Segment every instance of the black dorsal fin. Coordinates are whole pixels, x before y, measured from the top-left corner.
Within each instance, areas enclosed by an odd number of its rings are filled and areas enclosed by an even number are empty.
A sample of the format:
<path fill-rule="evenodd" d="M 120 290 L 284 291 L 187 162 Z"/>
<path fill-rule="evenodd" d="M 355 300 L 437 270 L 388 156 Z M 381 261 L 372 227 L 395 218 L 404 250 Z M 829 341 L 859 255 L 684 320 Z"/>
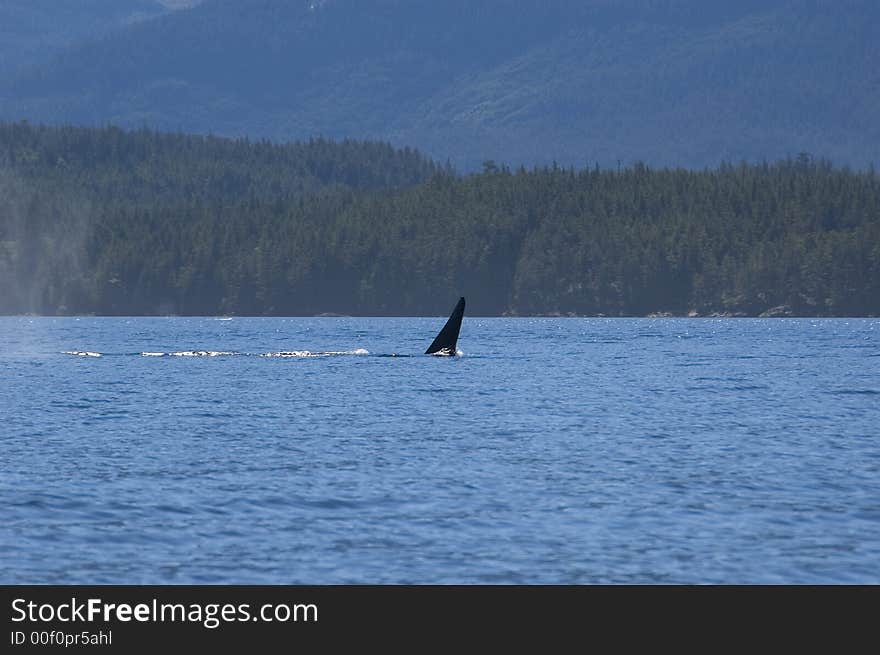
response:
<path fill-rule="evenodd" d="M 445 354 L 452 355 L 456 354 L 457 339 L 458 339 L 465 307 L 465 298 L 461 297 L 443 328 L 438 334 L 430 346 L 424 354 Z"/>

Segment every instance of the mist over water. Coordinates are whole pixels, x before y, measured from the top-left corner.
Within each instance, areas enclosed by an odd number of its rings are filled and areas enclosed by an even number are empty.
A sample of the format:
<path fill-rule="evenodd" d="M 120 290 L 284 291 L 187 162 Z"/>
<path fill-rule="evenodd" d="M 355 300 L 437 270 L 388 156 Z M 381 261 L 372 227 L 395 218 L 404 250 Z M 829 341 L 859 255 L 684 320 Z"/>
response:
<path fill-rule="evenodd" d="M 880 321 L 873 319 L 465 319 L 457 358 L 420 356 L 444 319 L 278 318 L 0 318 L 0 507 L 0 583 L 691 583 L 880 583 Z M 224 356 L 306 352 L 325 356 Z M 143 356 L 149 353 L 197 353 L 190 356 Z"/>

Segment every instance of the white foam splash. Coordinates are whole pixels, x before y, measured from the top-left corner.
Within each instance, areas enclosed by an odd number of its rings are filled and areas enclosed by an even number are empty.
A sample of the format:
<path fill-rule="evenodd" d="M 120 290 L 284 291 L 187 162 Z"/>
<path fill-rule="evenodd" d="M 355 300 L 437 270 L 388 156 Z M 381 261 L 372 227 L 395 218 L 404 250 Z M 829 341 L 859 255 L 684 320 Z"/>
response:
<path fill-rule="evenodd" d="M 368 355 L 370 354 L 368 350 L 361 348 L 350 351 L 345 351 L 337 353 L 330 353 L 330 354 L 353 355 Z"/>
<path fill-rule="evenodd" d="M 82 357 L 91 357 L 96 358 L 103 357 L 101 353 L 85 351 L 66 351 L 62 354 L 72 355 Z"/>
<path fill-rule="evenodd" d="M 432 353 L 432 356 L 443 357 L 447 357 L 456 356 L 460 357 L 464 355 L 463 351 L 457 348 L 455 352 L 452 352 L 450 348 L 443 348 L 436 352 Z"/>
<path fill-rule="evenodd" d="M 320 357 L 351 355 L 368 355 L 369 351 L 363 348 L 349 351 L 325 351 L 321 352 L 303 351 L 285 351 L 260 354 L 261 357 L 299 358 Z"/>
<path fill-rule="evenodd" d="M 150 352 L 144 351 L 139 354 L 143 357 L 210 357 L 233 356 L 255 356 L 271 358 L 306 358 L 351 355 L 368 355 L 369 351 L 362 348 L 344 351 L 323 351 L 315 352 L 306 350 L 292 351 L 282 351 L 256 354 L 227 351 L 189 351 L 167 352 Z M 69 353 L 73 354 L 85 354 L 83 353 Z"/>

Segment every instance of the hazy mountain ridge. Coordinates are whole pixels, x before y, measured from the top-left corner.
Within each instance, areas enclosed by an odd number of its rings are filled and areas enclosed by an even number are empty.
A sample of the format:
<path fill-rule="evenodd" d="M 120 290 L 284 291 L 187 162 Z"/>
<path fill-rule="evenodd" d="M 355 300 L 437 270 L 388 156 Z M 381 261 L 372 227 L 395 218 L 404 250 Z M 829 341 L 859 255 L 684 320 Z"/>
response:
<path fill-rule="evenodd" d="M 165 15 L 70 52 L 36 73 L 0 86 L 0 118 L 93 124 L 106 122 L 289 140 L 314 136 L 387 139 L 472 168 L 487 160 L 613 165 L 619 160 L 700 167 L 726 160 L 776 158 L 806 151 L 859 167 L 880 161 L 880 87 L 879 4 L 865 0 L 774 0 L 731 4 L 690 0 L 566 1 L 506 0 L 429 2 L 425 0 L 335 0 L 323 3 L 274 0 L 210 0 L 188 11 Z"/>
<path fill-rule="evenodd" d="M 0 5 L 0 75 L 13 76 L 21 67 L 30 67 L 46 62 L 66 48 L 83 41 L 108 35 L 138 21 L 155 17 L 164 13 L 171 7 L 168 3 L 157 0 L 4 0 Z"/>
<path fill-rule="evenodd" d="M 156 0 L 161 4 L 172 10 L 191 8 L 201 3 L 204 0 Z"/>

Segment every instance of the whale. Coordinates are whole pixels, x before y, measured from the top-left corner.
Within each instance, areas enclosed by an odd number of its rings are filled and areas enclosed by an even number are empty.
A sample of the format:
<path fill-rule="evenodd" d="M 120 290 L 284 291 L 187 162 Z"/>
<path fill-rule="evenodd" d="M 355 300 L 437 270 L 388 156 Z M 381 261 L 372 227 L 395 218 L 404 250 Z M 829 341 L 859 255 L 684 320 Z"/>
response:
<path fill-rule="evenodd" d="M 457 342 L 459 335 L 466 302 L 464 297 L 461 297 L 452 312 L 447 321 L 428 348 L 425 352 L 426 355 L 453 356 L 457 354 Z"/>

